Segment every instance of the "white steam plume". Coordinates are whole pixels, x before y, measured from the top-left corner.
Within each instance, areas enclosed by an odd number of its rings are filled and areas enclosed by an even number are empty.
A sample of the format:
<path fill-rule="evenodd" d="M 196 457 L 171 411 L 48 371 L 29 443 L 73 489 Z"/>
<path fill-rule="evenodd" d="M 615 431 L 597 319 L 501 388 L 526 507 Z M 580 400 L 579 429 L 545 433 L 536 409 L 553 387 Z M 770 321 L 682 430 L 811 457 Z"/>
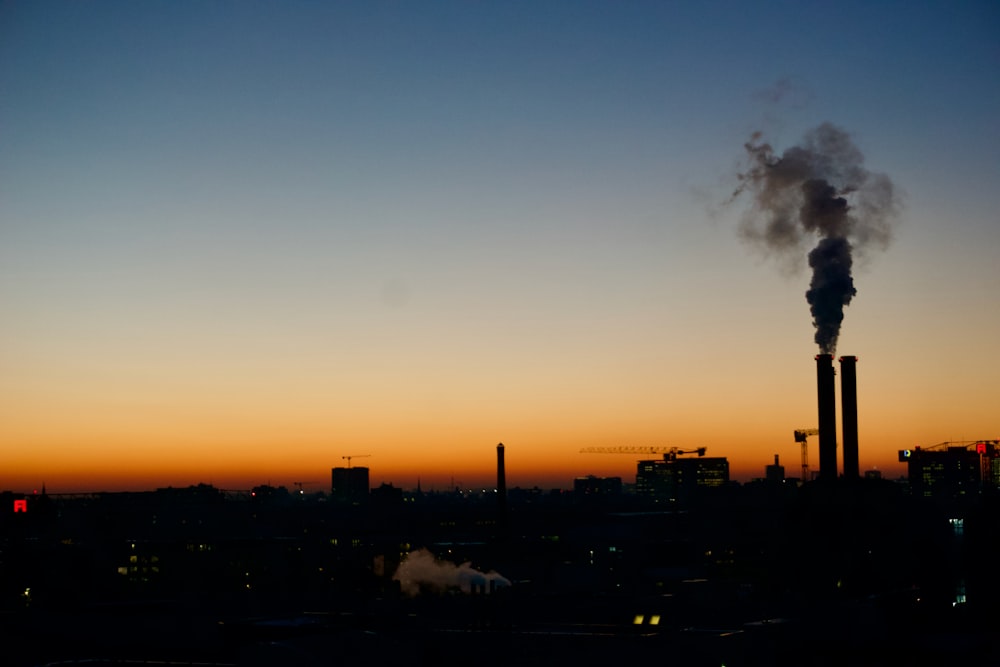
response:
<path fill-rule="evenodd" d="M 473 568 L 469 562 L 458 565 L 446 560 L 439 560 L 429 550 L 422 548 L 409 553 L 396 570 L 393 579 L 400 582 L 401 590 L 406 596 L 415 596 L 423 590 L 442 592 L 453 590 L 459 590 L 465 593 L 471 593 L 474 585 L 485 589 L 492 585 L 496 587 L 510 586 L 511 582 L 495 571 L 485 573 Z"/>

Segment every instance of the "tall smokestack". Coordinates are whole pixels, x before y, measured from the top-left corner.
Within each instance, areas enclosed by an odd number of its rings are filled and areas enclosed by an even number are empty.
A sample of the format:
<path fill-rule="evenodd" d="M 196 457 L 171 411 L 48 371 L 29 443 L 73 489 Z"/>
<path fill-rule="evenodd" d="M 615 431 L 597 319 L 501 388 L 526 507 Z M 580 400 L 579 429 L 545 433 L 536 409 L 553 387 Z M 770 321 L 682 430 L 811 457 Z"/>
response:
<path fill-rule="evenodd" d="M 499 519 L 502 524 L 506 521 L 506 508 L 507 498 L 505 473 L 504 450 L 504 445 L 500 442 L 497 446 L 497 483 L 498 509 Z"/>
<path fill-rule="evenodd" d="M 832 480 L 837 478 L 837 461 L 836 442 L 837 438 L 836 421 L 835 386 L 835 373 L 833 365 L 833 356 L 829 354 L 816 355 L 818 413 L 819 449 L 819 479 Z"/>
<path fill-rule="evenodd" d="M 843 444 L 843 474 L 846 479 L 857 479 L 859 475 L 858 424 L 857 412 L 856 356 L 842 356 L 840 359 L 841 369 L 842 440 Z"/>

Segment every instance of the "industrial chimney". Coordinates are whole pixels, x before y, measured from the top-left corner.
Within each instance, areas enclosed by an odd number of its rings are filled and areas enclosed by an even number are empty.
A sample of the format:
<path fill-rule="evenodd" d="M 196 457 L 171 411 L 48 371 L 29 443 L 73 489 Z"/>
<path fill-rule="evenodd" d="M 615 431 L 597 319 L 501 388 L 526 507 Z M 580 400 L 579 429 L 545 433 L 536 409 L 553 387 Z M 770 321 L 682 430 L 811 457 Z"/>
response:
<path fill-rule="evenodd" d="M 857 411 L 856 356 L 843 356 L 839 359 L 841 366 L 841 398 L 842 420 L 843 466 L 843 474 L 846 479 L 857 479 L 859 474 L 858 423 Z"/>
<path fill-rule="evenodd" d="M 504 445 L 500 442 L 497 446 L 497 484 L 498 510 L 502 518 L 506 513 L 506 484 L 505 473 L 504 450 Z"/>
<path fill-rule="evenodd" d="M 829 354 L 820 354 L 816 356 L 819 446 L 819 479 L 834 480 L 837 476 L 837 461 L 836 442 L 837 438 L 835 392 L 835 373 L 833 365 L 833 356 Z"/>

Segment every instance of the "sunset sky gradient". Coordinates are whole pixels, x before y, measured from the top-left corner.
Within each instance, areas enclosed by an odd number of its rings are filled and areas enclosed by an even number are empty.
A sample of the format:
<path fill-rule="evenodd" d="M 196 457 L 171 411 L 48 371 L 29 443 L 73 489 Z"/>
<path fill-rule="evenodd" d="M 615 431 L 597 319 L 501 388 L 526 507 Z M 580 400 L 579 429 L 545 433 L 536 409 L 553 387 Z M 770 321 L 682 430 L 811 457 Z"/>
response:
<path fill-rule="evenodd" d="M 505 443 L 508 486 L 569 486 L 576 475 L 617 475 L 634 482 L 636 456 L 579 454 L 583 446 L 697 446 L 729 459 L 736 479 L 759 476 L 777 453 L 792 476 L 800 465 L 793 429 L 816 426 L 813 328 L 803 293 L 809 284 L 804 255 L 796 272 L 742 242 L 736 232 L 747 202 L 728 204 L 751 132 L 760 130 L 779 152 L 826 120 L 850 133 L 872 170 L 889 174 L 903 196 L 890 248 L 855 260 L 856 297 L 847 310 L 837 353 L 858 355 L 860 466 L 898 477 L 897 449 L 954 440 L 1000 438 L 997 342 L 1000 338 L 1000 119 L 1000 6 L 995 2 L 840 3 L 650 2 L 123 2 L 4 2 L 0 17 L 0 490 L 66 492 L 206 483 L 238 490 L 265 483 L 323 490 L 343 456 L 366 454 L 372 482 L 437 489 L 494 484 L 495 444 Z"/>

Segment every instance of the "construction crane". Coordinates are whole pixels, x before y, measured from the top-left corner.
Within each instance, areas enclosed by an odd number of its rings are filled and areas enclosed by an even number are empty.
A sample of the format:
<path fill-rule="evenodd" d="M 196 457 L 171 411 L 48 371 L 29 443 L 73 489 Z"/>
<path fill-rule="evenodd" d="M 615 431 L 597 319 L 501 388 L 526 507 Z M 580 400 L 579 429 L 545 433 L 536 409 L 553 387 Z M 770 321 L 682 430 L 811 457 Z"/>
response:
<path fill-rule="evenodd" d="M 366 454 L 364 455 L 350 455 L 342 456 L 342 459 L 347 459 L 347 468 L 351 468 L 351 460 L 354 458 L 359 458 L 370 457 L 371 455 Z"/>
<path fill-rule="evenodd" d="M 815 428 L 799 429 L 794 431 L 794 436 L 795 442 L 801 443 L 801 483 L 808 481 L 809 470 L 808 457 L 808 436 L 819 434 L 819 430 Z"/>
<path fill-rule="evenodd" d="M 619 446 L 615 447 L 589 447 L 580 449 L 580 453 L 595 454 L 629 454 L 634 455 L 663 454 L 665 460 L 675 460 L 679 455 L 688 454 L 697 454 L 700 458 L 706 454 L 707 447 L 702 447 L 686 450 L 675 447 L 637 446 Z"/>
<path fill-rule="evenodd" d="M 298 492 L 300 495 L 304 494 L 303 485 L 306 484 L 314 484 L 319 482 L 313 481 L 309 481 L 301 482 L 297 481 L 292 484 L 298 488 Z"/>

